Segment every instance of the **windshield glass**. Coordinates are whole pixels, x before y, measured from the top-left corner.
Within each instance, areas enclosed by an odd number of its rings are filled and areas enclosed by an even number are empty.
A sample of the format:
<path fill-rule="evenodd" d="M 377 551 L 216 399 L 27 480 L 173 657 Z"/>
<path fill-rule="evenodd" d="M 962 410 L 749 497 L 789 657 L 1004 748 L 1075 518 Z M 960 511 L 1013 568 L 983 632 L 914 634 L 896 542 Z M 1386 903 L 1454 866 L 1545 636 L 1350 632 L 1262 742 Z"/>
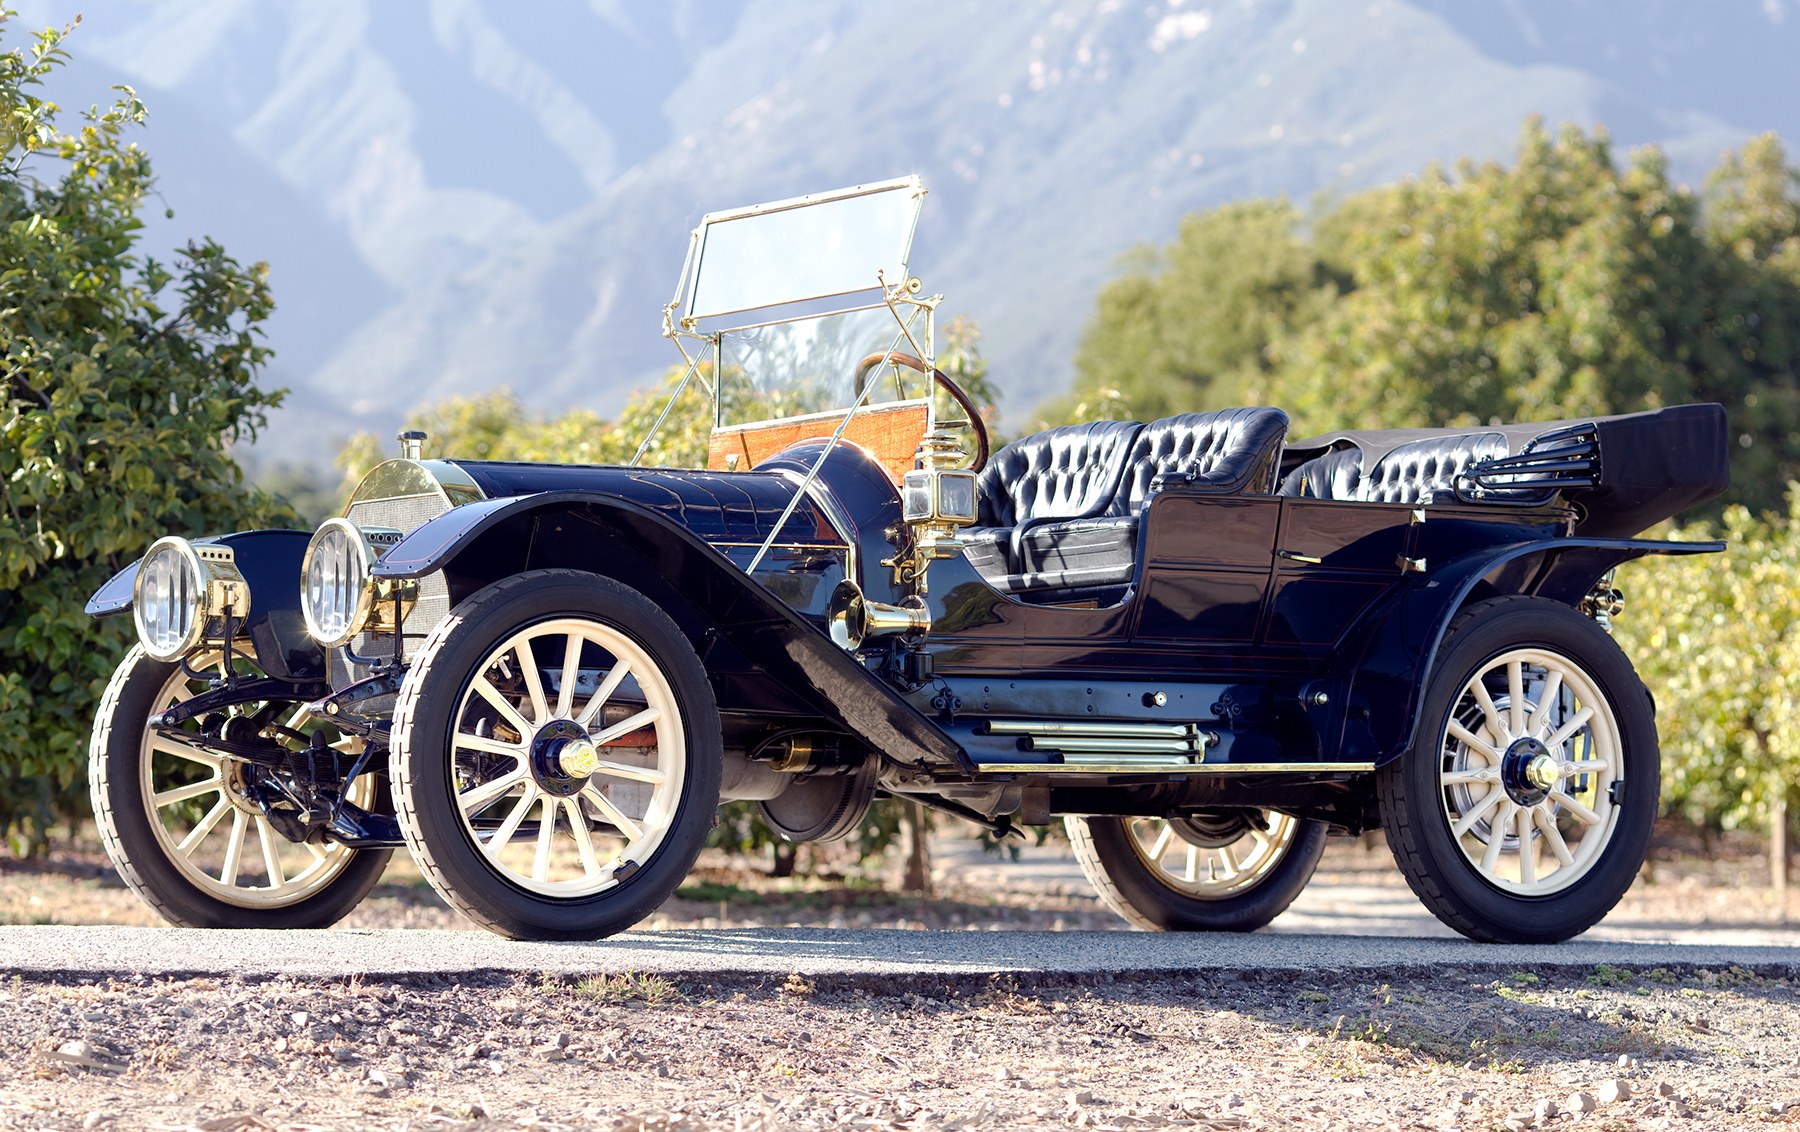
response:
<path fill-rule="evenodd" d="M 791 304 L 867 292 L 903 282 L 923 192 L 916 176 L 705 216 L 696 234 L 681 313 L 690 322 Z"/>
<path fill-rule="evenodd" d="M 886 305 L 738 330 L 720 334 L 719 425 L 743 424 L 826 412 L 842 412 L 856 402 L 855 373 L 862 358 L 891 350 L 911 354 L 916 348 L 931 352 L 929 311 L 921 306 L 899 308 L 903 318 L 907 316 L 913 342 L 902 336 L 896 316 Z M 867 405 L 923 399 L 931 388 L 926 376 L 906 367 L 872 366 L 868 374 L 875 385 L 863 403 Z"/>

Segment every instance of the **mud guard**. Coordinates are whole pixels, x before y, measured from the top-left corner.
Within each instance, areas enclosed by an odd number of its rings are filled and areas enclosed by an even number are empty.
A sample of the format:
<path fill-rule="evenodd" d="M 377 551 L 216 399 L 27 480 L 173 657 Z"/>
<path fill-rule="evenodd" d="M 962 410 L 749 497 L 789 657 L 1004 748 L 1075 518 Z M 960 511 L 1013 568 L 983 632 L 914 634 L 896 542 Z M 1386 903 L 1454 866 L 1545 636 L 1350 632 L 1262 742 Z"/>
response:
<path fill-rule="evenodd" d="M 529 568 L 563 567 L 613 575 L 621 563 L 573 551 L 574 543 L 540 538 L 541 525 L 562 516 L 589 522 L 615 536 L 605 550 L 633 554 L 638 566 L 666 582 L 694 607 L 709 627 L 807 701 L 818 714 L 835 722 L 889 759 L 942 771 L 970 773 L 975 769 L 963 749 L 883 681 L 705 541 L 648 507 L 609 494 L 566 490 L 485 500 L 460 506 L 419 526 L 388 551 L 373 569 L 376 577 L 415 578 L 443 569 L 454 599 L 495 579 Z"/>
<path fill-rule="evenodd" d="M 1724 542 L 1565 538 L 1514 545 L 1491 553 L 1474 554 L 1435 569 L 1418 584 L 1401 590 L 1369 612 L 1338 657 L 1327 684 L 1345 692 L 1334 705 L 1336 718 L 1319 721 L 1343 737 L 1337 745 L 1340 760 L 1381 765 L 1399 757 L 1414 741 L 1424 689 L 1449 625 L 1480 583 L 1504 567 L 1534 557 L 1542 559 L 1527 585 L 1520 590 L 1574 607 L 1605 572 L 1622 563 L 1653 554 L 1691 554 L 1723 551 Z"/>

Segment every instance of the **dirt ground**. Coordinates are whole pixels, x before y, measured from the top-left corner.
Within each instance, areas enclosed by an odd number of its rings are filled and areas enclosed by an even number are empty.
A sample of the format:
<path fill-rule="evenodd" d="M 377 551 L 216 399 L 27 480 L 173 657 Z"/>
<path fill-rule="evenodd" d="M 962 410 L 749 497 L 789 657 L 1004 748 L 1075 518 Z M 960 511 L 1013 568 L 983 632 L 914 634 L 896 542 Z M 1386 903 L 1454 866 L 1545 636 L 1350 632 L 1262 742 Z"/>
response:
<path fill-rule="evenodd" d="M 1311 1129 L 1748 1128 L 1800 1125 L 1800 968 L 1699 968 L 1669 967 L 1236 972 L 1154 978 L 978 977 L 955 979 L 808 978 L 682 983 L 651 976 L 292 981 L 11 978 L 0 985 L 0 1128 L 286 1130 L 524 1128 L 629 1130 L 1089 1128 Z M 739 925 L 1109 928 L 1119 924 L 1080 889 L 1054 880 L 1009 892 L 964 889 L 943 875 L 935 899 L 894 899 L 869 879 L 778 883 L 715 859 L 649 927 Z M 1708 862 L 1665 850 L 1620 911 L 1659 922 L 1782 924 L 1785 912 L 1760 889 L 1767 872 L 1750 856 Z M 9 922 L 154 923 L 99 859 L 78 849 L 45 864 L 0 863 L 0 919 Z M 407 870 L 396 868 L 350 925 L 462 927 Z M 1335 845 L 1316 883 L 1398 884 L 1384 852 Z"/>

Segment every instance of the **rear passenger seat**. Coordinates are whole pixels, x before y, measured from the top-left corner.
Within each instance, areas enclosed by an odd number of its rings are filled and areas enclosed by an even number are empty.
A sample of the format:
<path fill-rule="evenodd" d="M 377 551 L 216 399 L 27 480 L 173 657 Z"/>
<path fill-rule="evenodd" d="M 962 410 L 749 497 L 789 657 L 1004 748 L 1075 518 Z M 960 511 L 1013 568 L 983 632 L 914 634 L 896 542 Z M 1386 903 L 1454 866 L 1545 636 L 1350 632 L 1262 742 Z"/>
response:
<path fill-rule="evenodd" d="M 1096 596 L 1130 583 L 1135 571 L 1140 516 L 1154 493 L 1176 481 L 1183 487 L 1224 494 L 1273 492 L 1288 421 L 1284 412 L 1271 408 L 1245 408 L 1167 417 L 1147 424 L 1112 422 L 1063 427 L 1023 438 L 997 452 L 977 480 L 981 503 L 979 525 L 965 532 L 970 560 L 996 588 L 1019 594 L 1053 591 L 1060 597 Z"/>
<path fill-rule="evenodd" d="M 1424 438 L 1394 447 L 1378 460 L 1366 476 L 1362 472 L 1362 452 L 1353 445 L 1309 459 L 1289 472 L 1276 491 L 1280 496 L 1385 503 L 1431 503 L 1434 499 L 1454 498 L 1456 478 L 1478 461 L 1509 455 L 1509 445 L 1504 435 L 1493 431 Z"/>

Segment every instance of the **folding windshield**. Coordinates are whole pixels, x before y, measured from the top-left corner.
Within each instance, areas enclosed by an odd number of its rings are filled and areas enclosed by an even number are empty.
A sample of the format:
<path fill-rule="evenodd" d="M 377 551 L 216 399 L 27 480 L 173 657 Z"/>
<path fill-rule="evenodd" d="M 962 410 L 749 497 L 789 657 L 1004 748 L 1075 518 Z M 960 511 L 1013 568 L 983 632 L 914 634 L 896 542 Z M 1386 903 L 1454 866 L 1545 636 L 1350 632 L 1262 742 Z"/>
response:
<path fill-rule="evenodd" d="M 683 330 L 703 332 L 702 323 L 738 325 L 801 313 L 770 310 L 800 303 L 816 303 L 805 314 L 868 304 L 872 293 L 903 283 L 924 193 L 917 176 L 706 215 L 695 233 L 674 306 L 679 311 Z M 760 311 L 764 318 L 727 319 Z"/>

